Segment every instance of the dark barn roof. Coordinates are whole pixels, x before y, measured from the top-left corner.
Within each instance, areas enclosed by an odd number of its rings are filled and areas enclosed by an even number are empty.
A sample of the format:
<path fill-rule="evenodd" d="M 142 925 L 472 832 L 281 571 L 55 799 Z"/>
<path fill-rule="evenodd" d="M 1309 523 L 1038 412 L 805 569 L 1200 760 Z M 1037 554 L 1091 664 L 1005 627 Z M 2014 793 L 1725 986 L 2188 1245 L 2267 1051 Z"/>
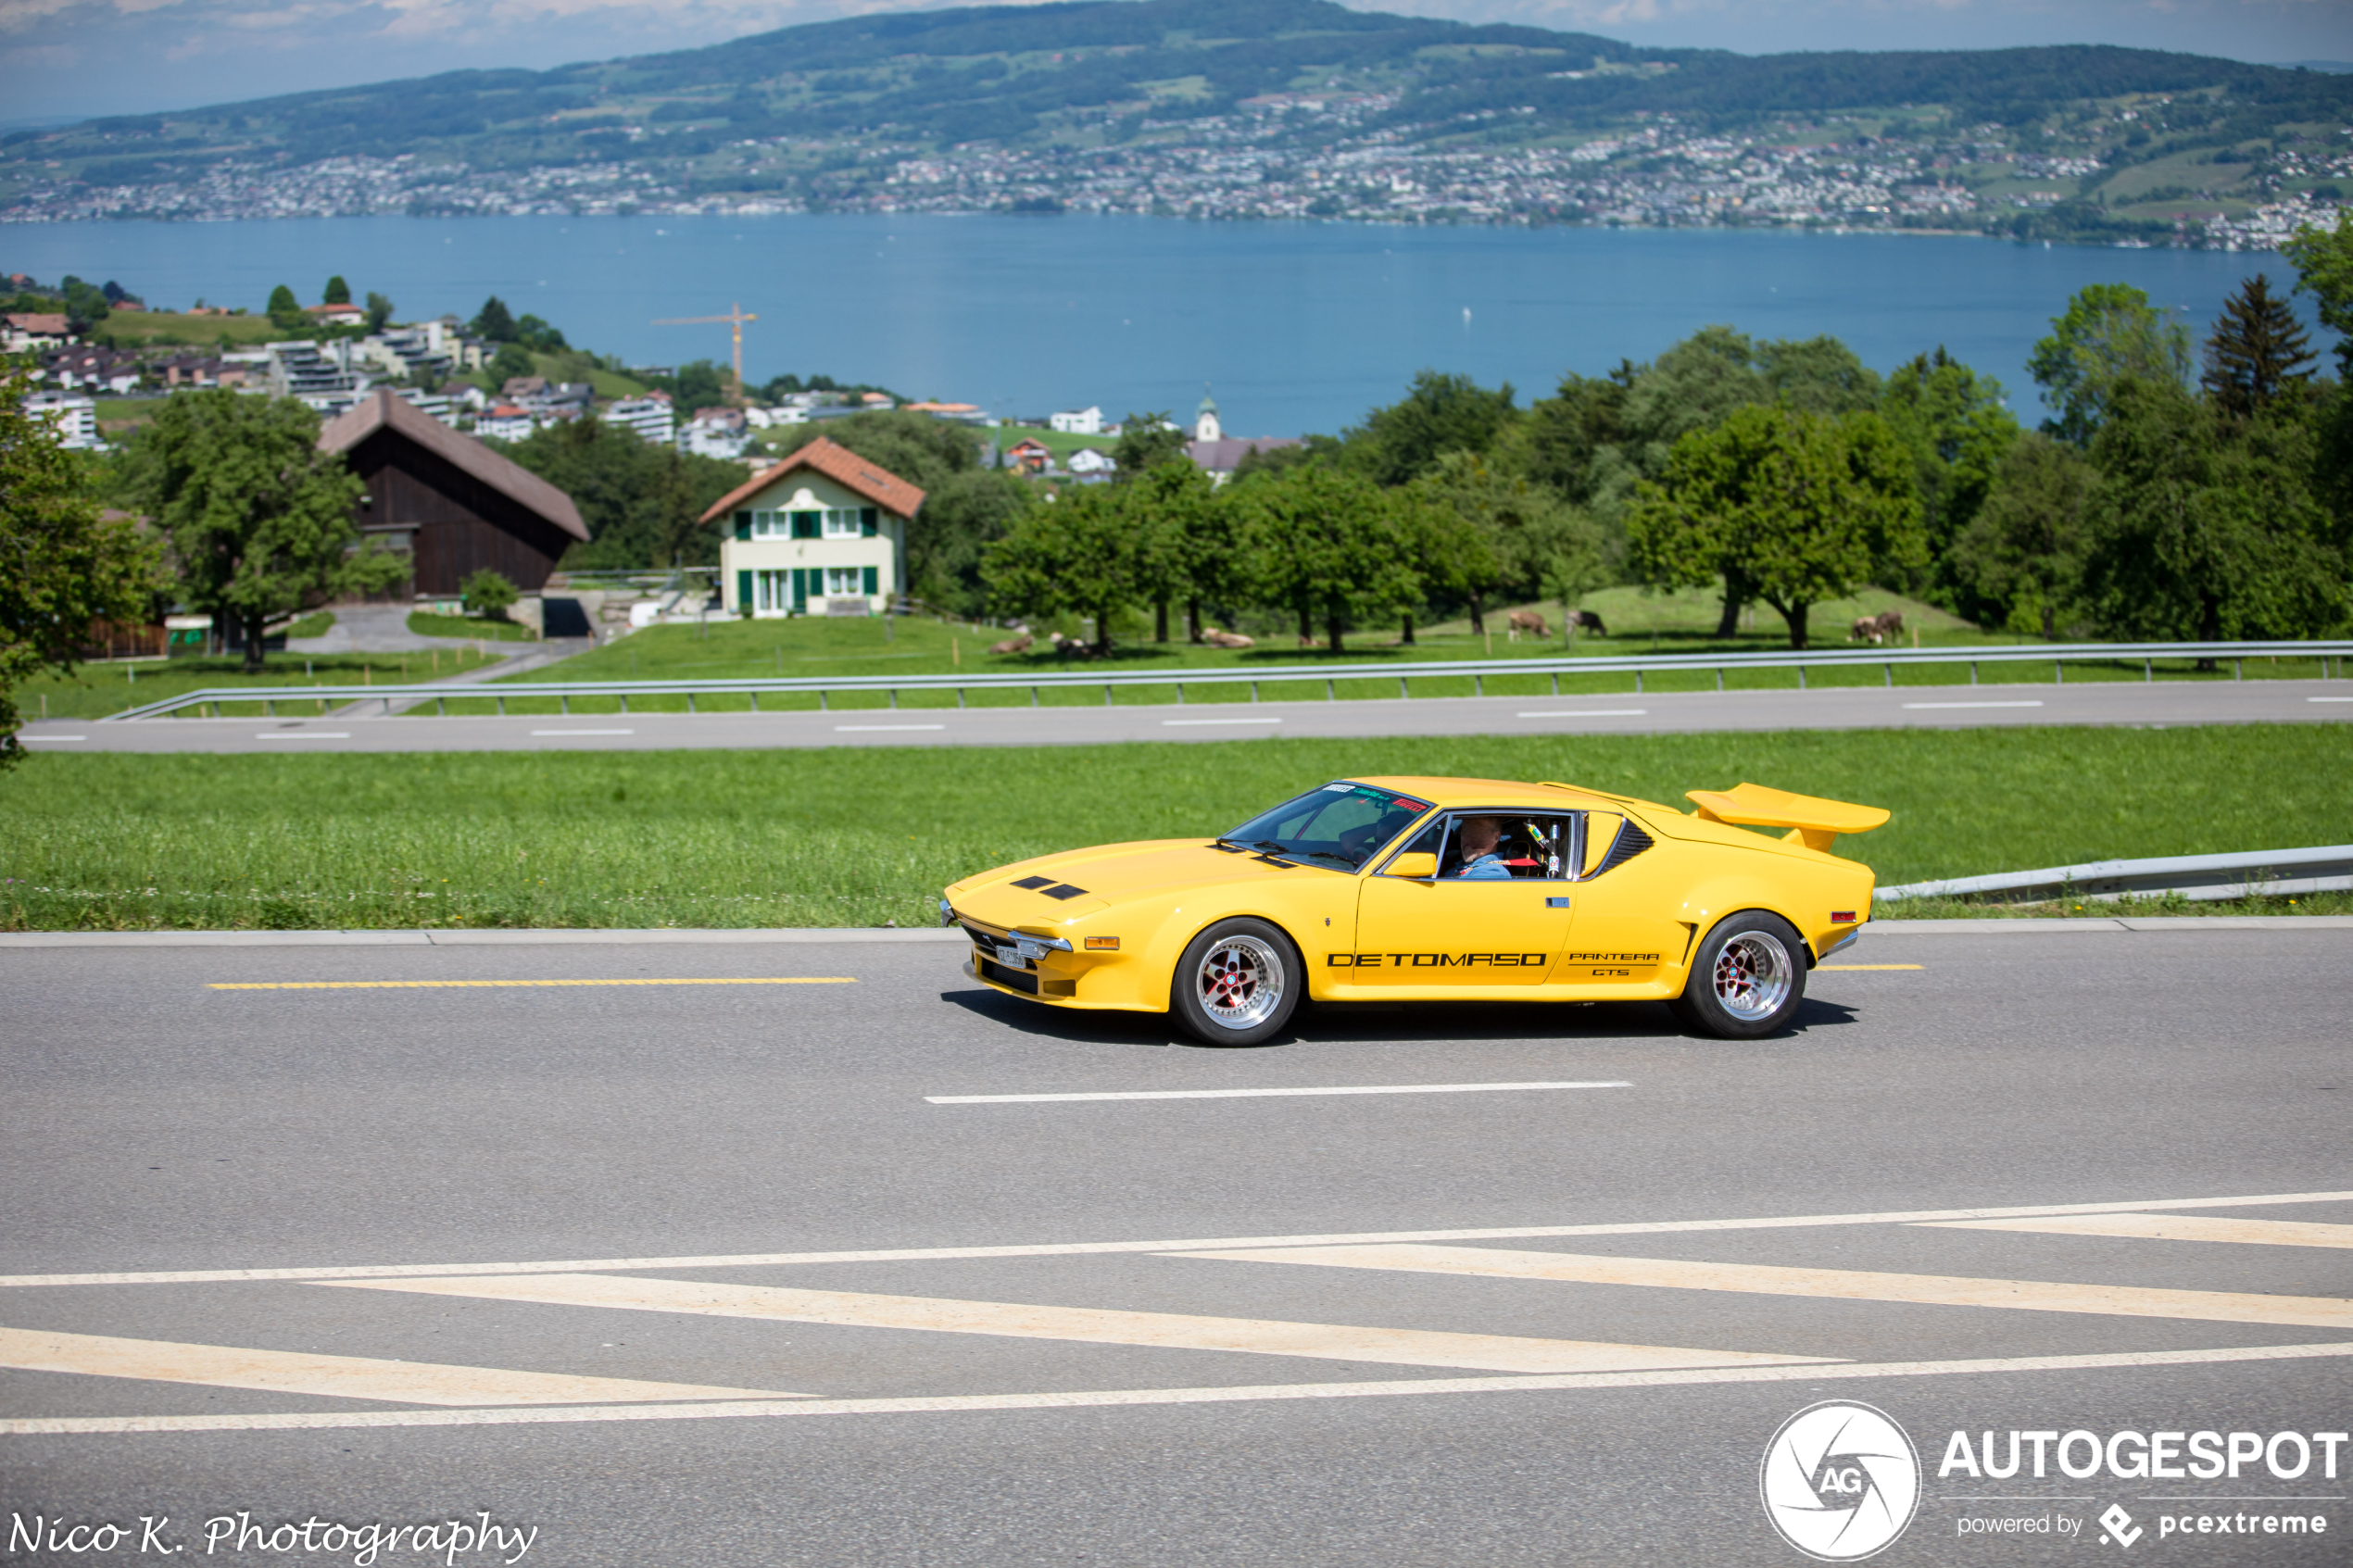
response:
<path fill-rule="evenodd" d="M 409 440 L 578 541 L 587 542 L 590 533 L 574 502 L 566 493 L 479 442 L 448 427 L 385 389 L 380 389 L 322 427 L 318 443 L 321 450 L 348 453 L 382 430 Z"/>

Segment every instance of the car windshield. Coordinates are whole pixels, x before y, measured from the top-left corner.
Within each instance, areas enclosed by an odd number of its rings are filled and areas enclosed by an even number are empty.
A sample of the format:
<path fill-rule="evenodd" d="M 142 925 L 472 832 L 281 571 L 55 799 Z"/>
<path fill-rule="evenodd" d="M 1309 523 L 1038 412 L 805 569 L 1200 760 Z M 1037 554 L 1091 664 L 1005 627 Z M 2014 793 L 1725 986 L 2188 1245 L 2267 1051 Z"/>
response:
<path fill-rule="evenodd" d="M 1334 783 L 1285 803 L 1237 827 L 1218 841 L 1230 847 L 1244 847 L 1332 867 L 1358 868 L 1427 809 L 1430 803 L 1364 784 L 1342 781 Z"/>

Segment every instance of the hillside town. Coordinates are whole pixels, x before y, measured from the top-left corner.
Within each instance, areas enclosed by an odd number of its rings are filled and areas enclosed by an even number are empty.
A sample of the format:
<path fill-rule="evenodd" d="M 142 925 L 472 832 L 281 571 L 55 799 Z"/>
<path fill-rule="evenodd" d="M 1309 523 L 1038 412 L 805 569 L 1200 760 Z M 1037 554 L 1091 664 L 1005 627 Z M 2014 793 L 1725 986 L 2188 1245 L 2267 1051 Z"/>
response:
<path fill-rule="evenodd" d="M 328 420 L 347 414 L 383 390 L 456 432 L 484 441 L 514 444 L 547 429 L 590 417 L 656 445 L 759 469 L 815 433 L 802 429 L 863 413 L 901 412 L 988 430 L 983 464 L 1034 477 L 1101 483 L 1116 467 L 1109 450 L 1125 431 L 1097 405 L 1028 417 L 999 417 L 968 401 L 899 398 L 886 392 L 818 389 L 785 392 L 767 401 L 731 383 L 718 400 L 681 406 L 672 393 L 648 384 L 601 393 L 593 382 L 497 374 L 503 344 L 454 314 L 362 332 L 365 311 L 340 301 L 300 307 L 321 334 L 208 351 L 180 346 L 120 347 L 92 342 L 67 311 L 0 311 L 0 353 L 27 356 L 39 373 L 26 406 L 53 422 L 69 450 L 104 450 L 114 445 L 108 430 L 135 428 L 153 401 L 180 390 L 220 388 L 296 400 Z M 1221 483 L 1251 451 L 1296 445 L 1291 438 L 1226 436 L 1214 399 L 1204 397 L 1185 430 L 1189 456 Z M 135 317 L 155 314 L 118 287 L 113 309 Z M 41 286 L 23 273 L 6 278 L 20 298 Z M 644 379 L 673 380 L 673 367 L 639 367 Z M 1044 434 L 1078 439 L 1048 445 Z"/>
<path fill-rule="evenodd" d="M 1226 114 L 1101 124 L 1088 137 L 1033 147 L 984 140 L 939 150 L 885 132 L 739 139 L 712 153 L 665 152 L 672 127 L 623 125 L 625 154 L 496 169 L 421 155 L 338 157 L 293 166 L 232 158 L 182 177 L 111 184 L 35 175 L 0 212 L 0 223 L 143 218 L 201 220 L 365 215 L 766 215 L 811 212 L 1079 212 L 1229 220 L 1278 219 L 1378 223 L 1799 228 L 2007 232 L 2023 214 L 2046 213 L 2104 182 L 2115 170 L 2084 150 L 2033 150 L 2018 131 L 1994 122 L 1934 136 L 1858 114 L 1781 119 L 1745 132 L 1711 132 L 1669 113 L 1638 113 L 1624 128 L 1579 140 L 1499 137 L 1525 109 L 1470 111 L 1453 123 L 1402 127 L 1389 121 L 1397 94 L 1289 93 L 1252 97 Z M 2272 250 L 2300 225 L 2334 221 L 2353 161 L 2342 137 L 2319 152 L 2284 145 L 2221 170 L 2213 189 L 2161 186 L 2134 194 L 2132 213 L 2149 231 L 2111 243 L 2238 250 Z"/>

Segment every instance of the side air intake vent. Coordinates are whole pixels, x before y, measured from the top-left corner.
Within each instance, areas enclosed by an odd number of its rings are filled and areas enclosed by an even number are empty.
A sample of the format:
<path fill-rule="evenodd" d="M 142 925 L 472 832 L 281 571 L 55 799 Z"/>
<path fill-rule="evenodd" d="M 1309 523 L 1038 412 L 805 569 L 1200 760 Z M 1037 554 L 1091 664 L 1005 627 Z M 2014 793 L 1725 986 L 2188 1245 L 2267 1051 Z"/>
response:
<path fill-rule="evenodd" d="M 1631 821 L 1624 822 L 1613 846 L 1593 874 L 1598 876 L 1629 860 L 1653 846 L 1655 840 Z"/>

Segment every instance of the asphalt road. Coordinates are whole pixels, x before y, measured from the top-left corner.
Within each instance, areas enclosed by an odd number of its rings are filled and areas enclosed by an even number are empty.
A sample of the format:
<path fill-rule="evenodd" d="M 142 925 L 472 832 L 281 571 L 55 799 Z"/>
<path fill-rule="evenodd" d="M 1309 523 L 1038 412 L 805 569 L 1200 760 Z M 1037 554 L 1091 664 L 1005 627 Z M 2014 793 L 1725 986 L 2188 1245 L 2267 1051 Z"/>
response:
<path fill-rule="evenodd" d="M 2353 721 L 2353 683 L 2339 680 L 1816 688 L 1789 690 L 1318 702 L 1122 704 L 1101 707 L 840 709 L 828 712 L 466 717 L 171 719 L 132 721 L 52 721 L 26 725 L 20 737 L 36 749 L 182 752 L 759 748 L 857 746 L 1061 745 L 1137 741 L 1229 740 L 1254 736 L 1344 737 L 1513 734 L 1619 734 L 2046 724 L 2157 725 Z"/>
<path fill-rule="evenodd" d="M 2045 1562 L 2124 1533 L 2135 1562 L 2314 1565 L 2347 1562 L 2353 1449 L 2314 1436 L 2353 1428 L 2353 1184 L 2343 974 L 2353 930 L 2192 923 L 2168 931 L 1871 932 L 1820 972 L 1790 1035 L 1743 1046 L 1684 1037 L 1657 1006 L 1328 1010 L 1258 1050 L 1193 1047 L 1152 1018 L 1055 1014 L 974 986 L 953 942 L 8 947 L 0 953 L 0 1512 L 131 1529 L 112 1555 L 11 1551 L 9 1561 L 135 1561 L 145 1514 L 183 1562 L 364 1563 L 325 1526 L 437 1525 L 374 1562 L 499 1562 L 447 1522 L 535 1531 L 522 1563 L 622 1565 L 1424 1565 L 1802 1563 L 1759 1503 L 1759 1461 L 1781 1424 L 1816 1401 L 1861 1401 L 1893 1417 L 1920 1453 L 1919 1502 L 1883 1564 Z M 1898 1444 L 1867 1435 L 1791 1452 L 1860 1542 L 1908 1473 Z M 2238 1471 L 2210 1479 L 2130 1475 L 2145 1438 L 2211 1431 Z M 2044 1475 L 1976 1476 L 1952 1461 L 1953 1436 L 2002 1469 L 2011 1431 L 2061 1435 Z M 237 1516 L 264 1532 L 313 1520 L 314 1550 L 235 1549 Z M 1603 1085 L 1338 1095 L 1228 1091 L 1540 1084 Z M 960 1097 L 1140 1093 L 1189 1098 L 981 1100 Z"/>

